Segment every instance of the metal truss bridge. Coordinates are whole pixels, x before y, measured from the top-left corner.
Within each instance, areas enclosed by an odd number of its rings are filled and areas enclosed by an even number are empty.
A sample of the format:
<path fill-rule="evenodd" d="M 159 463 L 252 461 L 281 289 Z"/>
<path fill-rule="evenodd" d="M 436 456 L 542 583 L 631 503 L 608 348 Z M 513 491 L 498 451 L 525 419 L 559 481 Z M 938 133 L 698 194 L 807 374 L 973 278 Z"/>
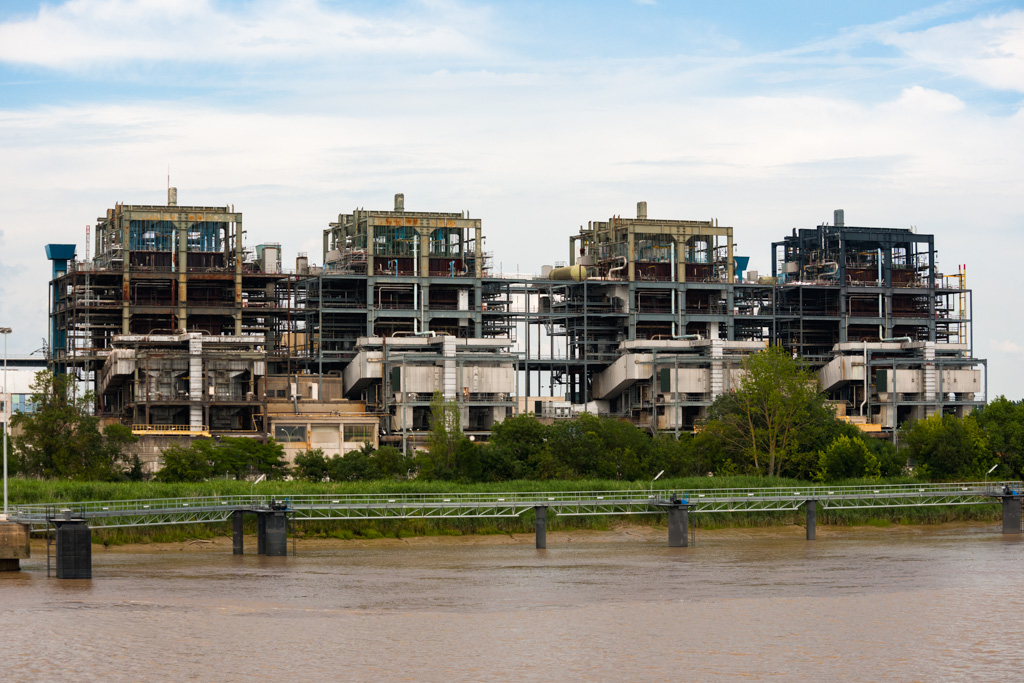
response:
<path fill-rule="evenodd" d="M 244 515 L 253 513 L 257 519 L 257 553 L 263 555 L 286 556 L 289 520 L 382 520 L 488 518 L 512 518 L 534 511 L 537 549 L 546 548 L 547 511 L 566 516 L 667 514 L 669 547 L 684 547 L 690 544 L 688 514 L 706 512 L 793 511 L 805 507 L 807 540 L 815 540 L 817 509 L 854 509 L 987 504 L 1002 503 L 1003 534 L 1021 534 L 1023 483 L 1012 481 L 839 487 L 827 486 L 682 490 L 656 489 L 616 491 L 414 494 L 331 494 L 291 496 L 284 498 L 264 496 L 214 496 L 140 500 L 120 500 L 14 506 L 8 520 L 47 533 L 47 568 L 51 565 L 50 547 L 55 544 L 57 578 L 91 579 L 91 528 L 135 527 L 232 521 L 234 554 L 244 553 Z"/>
<path fill-rule="evenodd" d="M 282 510 L 293 520 L 335 520 L 509 518 L 540 508 L 565 516 L 665 514 L 667 508 L 684 507 L 688 513 L 715 512 L 794 511 L 812 502 L 824 510 L 990 504 L 994 504 L 1007 496 L 1019 496 L 1024 486 L 1021 481 L 838 487 L 816 486 L 682 490 L 653 489 L 618 491 L 392 494 L 323 494 L 280 497 L 262 496 L 216 496 L 137 500 L 118 500 L 12 506 L 10 519 L 30 526 L 36 531 L 45 530 L 53 520 L 69 516 L 85 521 L 93 528 L 130 527 L 225 522 L 237 511 L 256 513 Z"/>

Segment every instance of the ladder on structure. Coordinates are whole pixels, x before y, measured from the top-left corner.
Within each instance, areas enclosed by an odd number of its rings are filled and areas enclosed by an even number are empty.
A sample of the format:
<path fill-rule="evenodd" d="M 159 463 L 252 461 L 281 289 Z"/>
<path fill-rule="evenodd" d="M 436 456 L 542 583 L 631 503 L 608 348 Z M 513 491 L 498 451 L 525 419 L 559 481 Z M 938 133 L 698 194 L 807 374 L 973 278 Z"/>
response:
<path fill-rule="evenodd" d="M 48 507 L 46 513 L 46 523 L 47 521 L 46 534 L 47 564 L 47 577 L 50 578 L 52 573 L 56 571 L 56 539 L 55 526 L 53 522 L 54 512 L 53 508 Z"/>

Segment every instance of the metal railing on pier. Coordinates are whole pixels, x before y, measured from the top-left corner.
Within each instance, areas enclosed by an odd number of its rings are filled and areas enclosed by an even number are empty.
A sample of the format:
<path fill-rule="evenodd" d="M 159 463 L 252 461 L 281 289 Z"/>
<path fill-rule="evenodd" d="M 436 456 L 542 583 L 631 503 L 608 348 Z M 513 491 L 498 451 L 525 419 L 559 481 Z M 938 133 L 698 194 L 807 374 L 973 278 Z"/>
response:
<path fill-rule="evenodd" d="M 251 512 L 285 508 L 295 520 L 420 519 L 482 518 L 516 517 L 534 508 L 544 507 L 561 516 L 664 514 L 666 507 L 686 506 L 690 512 L 735 512 L 796 510 L 812 499 L 823 509 L 841 509 L 992 504 L 1008 492 L 1019 495 L 1024 485 L 1018 481 L 836 487 L 812 486 L 684 490 L 651 488 L 633 490 L 484 493 L 330 494 L 284 496 L 215 496 L 12 505 L 10 518 L 42 532 L 53 517 L 69 513 L 86 520 L 91 527 L 128 527 L 219 522 L 227 521 L 235 510 Z"/>

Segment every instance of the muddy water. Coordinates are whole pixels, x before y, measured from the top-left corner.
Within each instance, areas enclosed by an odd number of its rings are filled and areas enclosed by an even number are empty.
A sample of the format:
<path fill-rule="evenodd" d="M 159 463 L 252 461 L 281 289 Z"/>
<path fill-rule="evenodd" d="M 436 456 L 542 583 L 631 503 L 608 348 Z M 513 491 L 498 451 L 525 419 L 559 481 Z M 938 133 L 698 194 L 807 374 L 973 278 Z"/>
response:
<path fill-rule="evenodd" d="M 663 531 L 634 528 L 605 533 L 550 534 L 547 551 L 535 551 L 531 537 L 352 542 L 300 546 L 298 558 L 232 557 L 229 543 L 94 550 L 94 580 L 62 581 L 46 578 L 44 553 L 36 553 L 20 574 L 0 575 L 0 680 L 317 680 L 709 680 L 742 676 L 754 680 L 1019 680 L 1024 666 L 1024 581 L 1021 577 L 1024 543 L 1004 538 L 992 524 L 974 526 L 819 530 L 819 541 L 805 542 L 800 529 L 702 532 L 695 548 L 669 549 Z"/>

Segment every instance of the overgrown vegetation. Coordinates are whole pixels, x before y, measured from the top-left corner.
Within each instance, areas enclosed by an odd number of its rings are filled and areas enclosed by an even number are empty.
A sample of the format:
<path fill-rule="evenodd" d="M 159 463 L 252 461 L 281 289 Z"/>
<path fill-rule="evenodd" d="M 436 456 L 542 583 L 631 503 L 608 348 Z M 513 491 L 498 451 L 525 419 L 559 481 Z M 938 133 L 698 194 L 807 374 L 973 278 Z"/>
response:
<path fill-rule="evenodd" d="M 239 480 L 265 474 L 269 479 L 282 478 L 290 472 L 281 445 L 272 440 L 266 443 L 243 437 L 224 437 L 219 440 L 197 439 L 187 447 L 173 446 L 163 450 L 163 468 L 154 476 L 158 481 L 171 482 L 198 482 L 214 477 L 229 477 Z"/>
<path fill-rule="evenodd" d="M 12 430 L 21 435 L 11 438 L 17 454 L 13 469 L 29 476 L 64 479 L 110 481 L 142 479 L 142 469 L 139 457 L 126 455 L 126 447 L 138 440 L 128 427 L 117 424 L 108 425 L 100 432 L 98 418 L 90 414 L 93 398 L 92 394 L 76 395 L 74 379 L 71 375 L 57 374 L 42 371 L 36 374 L 32 389 L 31 401 L 35 408 L 33 413 L 15 413 L 11 419 Z"/>

